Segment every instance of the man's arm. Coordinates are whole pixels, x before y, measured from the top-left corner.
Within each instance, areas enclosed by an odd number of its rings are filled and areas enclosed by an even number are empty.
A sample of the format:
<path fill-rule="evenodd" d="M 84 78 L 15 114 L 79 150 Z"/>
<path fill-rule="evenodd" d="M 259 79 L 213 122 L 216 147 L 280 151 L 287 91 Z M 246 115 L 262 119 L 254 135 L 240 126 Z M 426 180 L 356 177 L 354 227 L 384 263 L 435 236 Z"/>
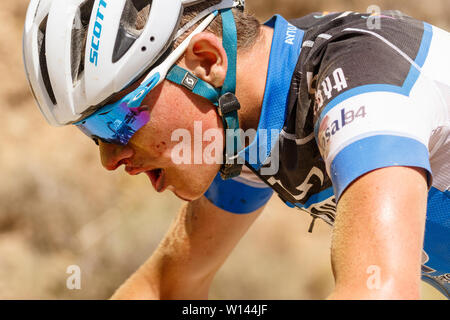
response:
<path fill-rule="evenodd" d="M 154 253 L 115 293 L 111 299 L 207 299 L 210 285 L 216 273 L 242 237 L 259 215 L 263 207 L 250 214 L 238 215 L 227 212 L 215 206 L 204 197 L 184 205 L 164 238 Z"/>
<path fill-rule="evenodd" d="M 336 284 L 335 290 L 330 299 L 420 299 L 420 271 L 426 214 L 427 194 L 427 182 L 425 170 L 421 169 L 405 167 L 392 167 L 373 171 L 361 177 L 348 187 L 339 201 L 332 245 L 332 263 Z"/>

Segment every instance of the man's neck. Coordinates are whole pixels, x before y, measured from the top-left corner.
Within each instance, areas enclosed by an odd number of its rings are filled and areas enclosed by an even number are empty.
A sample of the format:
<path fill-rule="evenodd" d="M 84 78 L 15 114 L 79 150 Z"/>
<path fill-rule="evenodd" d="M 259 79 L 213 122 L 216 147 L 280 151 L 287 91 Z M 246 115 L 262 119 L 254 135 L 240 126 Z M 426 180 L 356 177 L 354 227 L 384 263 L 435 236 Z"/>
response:
<path fill-rule="evenodd" d="M 261 33 L 259 38 L 253 47 L 243 52 L 239 53 L 237 60 L 237 80 L 236 95 L 241 105 L 241 109 L 239 115 L 240 128 L 245 131 L 249 129 L 257 129 L 261 113 L 265 89 L 272 42 L 273 34 L 273 29 L 263 25 L 261 28 Z"/>

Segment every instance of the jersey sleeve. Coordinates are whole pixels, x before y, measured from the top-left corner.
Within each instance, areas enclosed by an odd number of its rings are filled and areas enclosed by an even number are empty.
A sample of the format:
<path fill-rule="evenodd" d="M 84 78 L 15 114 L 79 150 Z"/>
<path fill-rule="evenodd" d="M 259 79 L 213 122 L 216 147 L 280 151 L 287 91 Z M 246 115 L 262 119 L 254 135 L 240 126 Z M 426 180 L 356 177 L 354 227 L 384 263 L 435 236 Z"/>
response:
<path fill-rule="evenodd" d="M 431 42 L 431 32 L 425 25 L 422 32 L 416 32 L 416 38 L 407 39 L 406 49 L 398 46 L 382 35 L 367 30 L 351 31 L 359 36 L 348 34 L 346 40 L 331 44 L 324 55 L 317 77 L 317 90 L 315 94 L 315 137 L 322 156 L 326 164 L 327 172 L 332 180 L 337 202 L 348 186 L 360 176 L 377 169 L 395 166 L 406 166 L 424 168 L 428 173 L 430 185 L 432 176 L 429 158 L 428 143 L 439 112 L 438 94 L 434 85 L 422 72 Z"/>
<path fill-rule="evenodd" d="M 244 165 L 242 173 L 239 177 L 228 180 L 222 180 L 219 173 L 215 178 L 213 182 L 205 194 L 205 197 L 216 206 L 224 210 L 234 214 L 248 214 L 253 212 L 265 205 L 270 199 L 274 191 L 264 183 L 248 169 Z"/>

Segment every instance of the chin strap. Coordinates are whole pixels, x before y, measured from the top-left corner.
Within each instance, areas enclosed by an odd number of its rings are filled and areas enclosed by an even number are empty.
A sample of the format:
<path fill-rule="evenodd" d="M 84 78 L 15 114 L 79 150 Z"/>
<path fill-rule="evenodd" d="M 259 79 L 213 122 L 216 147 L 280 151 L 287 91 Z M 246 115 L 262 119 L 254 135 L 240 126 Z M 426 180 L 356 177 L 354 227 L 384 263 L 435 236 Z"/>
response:
<path fill-rule="evenodd" d="M 237 32 L 234 17 L 231 9 L 220 10 L 222 19 L 223 29 L 223 45 L 227 54 L 228 62 L 228 69 L 224 85 L 219 89 L 200 79 L 188 71 L 176 65 L 171 68 L 166 77 L 167 80 L 183 86 L 194 93 L 207 99 L 217 106 L 219 115 L 222 117 L 225 134 L 224 163 L 219 171 L 223 180 L 236 177 L 240 175 L 243 165 L 238 163 L 238 154 L 242 149 L 238 112 L 240 108 L 240 104 L 235 95 L 236 85 L 237 45 Z"/>

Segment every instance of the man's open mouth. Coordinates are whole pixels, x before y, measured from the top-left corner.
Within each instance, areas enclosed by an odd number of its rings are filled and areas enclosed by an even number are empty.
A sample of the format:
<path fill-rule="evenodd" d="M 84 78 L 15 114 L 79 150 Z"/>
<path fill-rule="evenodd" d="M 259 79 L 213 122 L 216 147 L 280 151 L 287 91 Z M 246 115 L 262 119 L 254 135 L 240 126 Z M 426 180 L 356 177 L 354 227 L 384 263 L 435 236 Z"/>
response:
<path fill-rule="evenodd" d="M 160 192 L 164 191 L 164 170 L 162 169 L 153 169 L 155 170 L 150 170 L 145 172 L 150 179 L 153 186 L 157 192 Z"/>

